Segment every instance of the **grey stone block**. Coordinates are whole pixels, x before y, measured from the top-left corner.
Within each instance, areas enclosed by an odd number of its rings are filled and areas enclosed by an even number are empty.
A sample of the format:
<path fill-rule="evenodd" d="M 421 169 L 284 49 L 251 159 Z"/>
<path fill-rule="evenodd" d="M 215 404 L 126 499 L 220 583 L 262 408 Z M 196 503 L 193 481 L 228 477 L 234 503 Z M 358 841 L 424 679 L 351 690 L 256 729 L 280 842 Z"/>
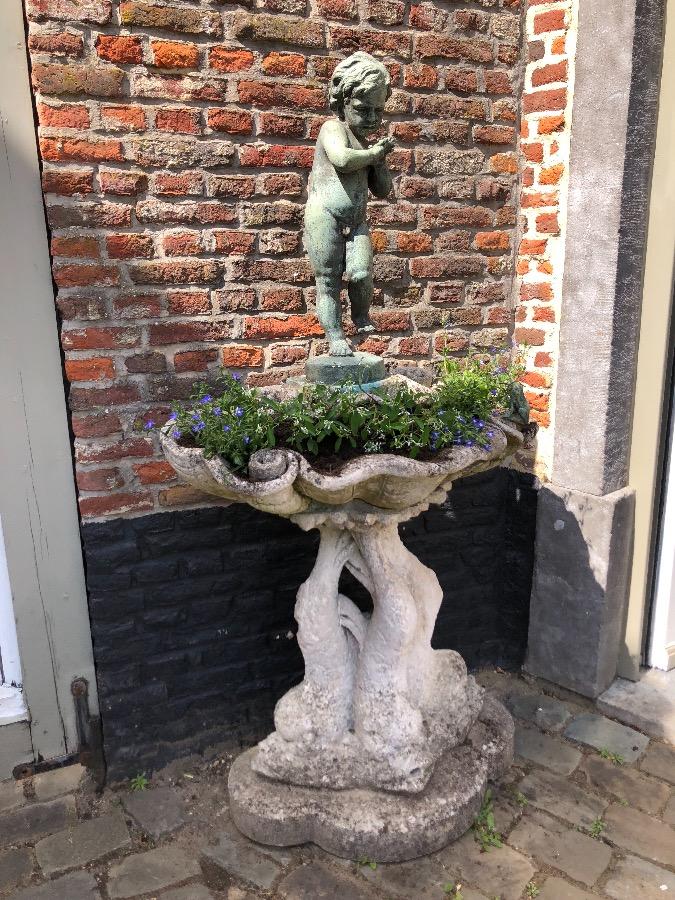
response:
<path fill-rule="evenodd" d="M 577 749 L 558 739 L 529 728 L 516 727 L 515 738 L 515 751 L 516 755 L 563 775 L 570 775 L 581 761 L 582 755 Z"/>
<path fill-rule="evenodd" d="M 256 850 L 248 843 L 243 840 L 236 840 L 229 834 L 221 833 L 215 846 L 206 848 L 201 854 L 201 863 L 208 886 L 216 890 L 228 885 L 232 876 L 264 889 L 269 889 L 283 870 L 271 857 Z"/>
<path fill-rule="evenodd" d="M 25 805 L 26 801 L 23 791 L 23 782 L 13 779 L 10 779 L 0 782 L 0 814 L 16 808 L 20 806 Z"/>
<path fill-rule="evenodd" d="M 72 868 L 85 865 L 123 848 L 130 846 L 131 840 L 123 815 L 119 812 L 114 812 L 95 819 L 91 819 L 39 841 L 35 848 L 38 862 L 44 873 L 48 876 Z"/>
<path fill-rule="evenodd" d="M 565 737 L 593 747 L 599 750 L 605 749 L 622 757 L 625 762 L 634 762 L 643 754 L 649 743 L 648 737 L 626 726 L 620 725 L 602 716 L 591 714 L 582 714 L 574 719 L 567 727 L 564 733 Z"/>
<path fill-rule="evenodd" d="M 0 726 L 0 779 L 11 779 L 14 767 L 22 763 L 33 763 L 34 757 L 29 725 L 25 720 Z"/>
<path fill-rule="evenodd" d="M 187 808 L 185 803 L 173 788 L 166 786 L 150 790 L 131 793 L 123 797 L 123 805 L 126 810 L 144 831 L 156 839 L 178 829 L 185 823 L 187 815 Z"/>
<path fill-rule="evenodd" d="M 675 744 L 675 669 L 665 672 L 654 669 L 642 673 L 639 681 L 635 682 L 617 678 L 613 683 L 598 699 L 598 708 L 603 712 L 627 724 L 632 725 L 652 736 Z"/>
<path fill-rule="evenodd" d="M 342 900 L 369 900 L 373 895 L 366 887 L 359 884 L 353 879 L 337 873 L 318 863 L 311 863 L 302 866 L 295 870 L 280 883 L 278 891 L 285 900 L 333 900 L 338 897 Z"/>
<path fill-rule="evenodd" d="M 515 717 L 531 722 L 544 730 L 557 731 L 570 719 L 570 713 L 565 704 L 560 701 L 542 694 L 517 694 L 506 697 L 504 701 Z"/>
<path fill-rule="evenodd" d="M 0 817 L 0 848 L 15 843 L 33 840 L 60 830 L 76 819 L 75 801 L 71 796 L 46 803 L 35 803 L 19 808 Z"/>
<path fill-rule="evenodd" d="M 626 489 L 601 497 L 569 490 L 553 485 L 548 485 L 539 491 L 534 575 L 530 609 L 528 653 L 525 668 L 531 673 L 590 697 L 596 697 L 609 687 L 615 675 L 626 606 L 634 513 L 634 492 Z"/>
<path fill-rule="evenodd" d="M 543 810 L 554 811 L 557 816 L 565 819 L 574 825 L 588 828 L 594 820 L 600 817 L 608 805 L 608 801 L 594 795 L 561 777 L 543 772 L 533 772 L 520 783 L 519 789 L 532 806 Z"/>
<path fill-rule="evenodd" d="M 590 784 L 627 803 L 631 806 L 653 815 L 658 815 L 670 795 L 669 787 L 656 779 L 645 776 L 635 769 L 616 765 L 598 756 L 590 756 L 584 759 L 583 769 Z"/>
<path fill-rule="evenodd" d="M 322 356 L 314 357 L 308 360 L 305 367 L 307 381 L 334 385 L 348 380 L 358 384 L 370 384 L 384 379 L 387 375 L 383 359 L 373 354 L 361 352 L 356 352 L 351 356 Z"/>
<path fill-rule="evenodd" d="M 580 889 L 557 877 L 549 876 L 538 895 L 538 900 L 597 900 L 597 895 Z"/>
<path fill-rule="evenodd" d="M 675 795 L 674 793 L 665 808 L 663 815 L 663 821 L 670 825 L 675 826 Z"/>
<path fill-rule="evenodd" d="M 653 861 L 675 868 L 675 829 L 641 812 L 615 804 L 610 807 L 604 816 L 607 826 L 603 836 L 620 847 Z"/>
<path fill-rule="evenodd" d="M 170 845 L 127 857 L 120 863 L 111 867 L 107 887 L 109 897 L 115 900 L 134 897 L 140 894 L 156 892 L 201 874 L 198 862 L 181 849 Z"/>
<path fill-rule="evenodd" d="M 489 897 L 499 896 L 501 900 L 520 900 L 524 889 L 531 879 L 535 870 L 528 859 L 507 845 L 491 849 L 489 853 L 483 853 L 473 834 L 469 833 L 439 854 L 439 859 L 462 883 L 466 881 L 476 886 Z"/>
<path fill-rule="evenodd" d="M 168 892 L 162 894 L 161 900 L 213 900 L 213 895 L 203 884 L 193 884 L 167 891 Z M 242 891 L 242 897 L 251 895 L 244 895 Z"/>
<path fill-rule="evenodd" d="M 675 890 L 675 874 L 636 857 L 629 856 L 618 861 L 603 889 L 604 893 L 615 900 L 661 900 L 672 895 Z"/>
<path fill-rule="evenodd" d="M 101 896 L 94 876 L 88 872 L 76 872 L 47 882 L 37 887 L 30 887 L 12 895 L 12 900 L 100 900 Z"/>
<path fill-rule="evenodd" d="M 32 851 L 28 848 L 22 848 L 9 850 L 0 854 L 0 890 L 5 890 L 15 887 L 25 878 L 33 872 L 34 864 Z"/>
<path fill-rule="evenodd" d="M 647 750 L 640 764 L 641 770 L 675 785 L 675 749 L 659 743 L 652 743 Z"/>
<path fill-rule="evenodd" d="M 591 887 L 607 868 L 611 859 L 611 850 L 605 844 L 563 825 L 551 817 L 541 812 L 527 813 L 509 837 L 509 844 L 533 857 L 539 861 L 560 870 L 571 878 Z"/>
<path fill-rule="evenodd" d="M 77 790 L 81 783 L 86 771 L 82 765 L 76 764 L 36 775 L 33 779 L 33 786 L 37 799 L 44 801 L 52 799 Z"/>

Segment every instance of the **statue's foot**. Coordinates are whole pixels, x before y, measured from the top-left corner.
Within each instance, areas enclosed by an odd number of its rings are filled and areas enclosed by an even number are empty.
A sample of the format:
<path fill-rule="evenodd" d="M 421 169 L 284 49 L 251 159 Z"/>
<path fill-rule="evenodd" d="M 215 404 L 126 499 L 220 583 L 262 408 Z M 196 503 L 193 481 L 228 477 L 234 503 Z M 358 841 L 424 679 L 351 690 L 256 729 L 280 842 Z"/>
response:
<path fill-rule="evenodd" d="M 366 317 L 361 319 L 353 319 L 358 334 L 368 334 L 374 332 L 376 329 L 376 327 L 369 317 Z"/>
<path fill-rule="evenodd" d="M 353 351 L 346 339 L 342 338 L 329 340 L 329 355 L 342 357 L 347 356 L 353 356 Z"/>

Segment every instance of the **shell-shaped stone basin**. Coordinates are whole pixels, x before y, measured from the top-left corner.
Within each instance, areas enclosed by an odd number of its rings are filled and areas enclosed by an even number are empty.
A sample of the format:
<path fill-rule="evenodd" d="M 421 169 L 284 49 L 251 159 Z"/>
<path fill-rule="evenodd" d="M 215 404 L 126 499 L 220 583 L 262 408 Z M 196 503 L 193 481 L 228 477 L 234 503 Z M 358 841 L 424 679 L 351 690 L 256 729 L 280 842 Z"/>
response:
<path fill-rule="evenodd" d="M 260 452 L 252 457 L 249 471 L 255 478 L 244 477 L 231 471 L 221 457 L 206 459 L 201 449 L 181 446 L 170 437 L 166 428 L 159 437 L 166 458 L 185 481 L 203 492 L 234 501 L 246 503 L 260 510 L 287 517 L 318 508 L 343 505 L 357 499 L 377 509 L 399 511 L 425 503 L 438 491 L 448 491 L 453 481 L 494 467 L 511 455 L 522 445 L 522 434 L 506 422 L 500 420 L 490 423 L 494 433 L 490 451 L 477 447 L 455 446 L 442 450 L 431 460 L 417 460 L 394 454 L 365 454 L 349 461 L 336 474 L 327 474 L 315 469 L 304 456 L 296 451 L 280 448 Z M 264 454 L 264 465 L 255 465 L 259 453 Z M 267 470 L 266 480 L 258 480 L 263 469 Z"/>

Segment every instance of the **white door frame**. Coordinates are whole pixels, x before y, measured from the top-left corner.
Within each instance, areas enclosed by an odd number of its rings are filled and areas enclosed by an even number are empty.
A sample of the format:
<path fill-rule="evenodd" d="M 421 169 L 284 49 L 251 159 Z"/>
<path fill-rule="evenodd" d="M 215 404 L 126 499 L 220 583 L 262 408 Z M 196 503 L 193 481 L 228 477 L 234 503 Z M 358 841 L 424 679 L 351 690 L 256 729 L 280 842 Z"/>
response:
<path fill-rule="evenodd" d="M 23 722 L 20 735 L 12 724 L 0 728 L 0 778 L 7 778 L 13 765 L 42 758 L 46 760 L 76 751 L 78 742 L 74 704 L 70 689 L 74 677 L 87 678 L 93 714 L 97 713 L 93 660 L 66 405 L 38 159 L 21 0 L 1 0 L 0 11 L 0 506 L 25 697 L 30 717 L 30 728 Z"/>

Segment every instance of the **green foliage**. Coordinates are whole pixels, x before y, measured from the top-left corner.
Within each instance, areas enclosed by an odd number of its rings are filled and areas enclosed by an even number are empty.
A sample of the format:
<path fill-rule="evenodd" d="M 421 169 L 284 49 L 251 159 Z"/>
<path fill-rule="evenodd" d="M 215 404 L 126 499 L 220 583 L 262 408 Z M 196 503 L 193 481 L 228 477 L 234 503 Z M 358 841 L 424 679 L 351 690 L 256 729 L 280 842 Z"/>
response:
<path fill-rule="evenodd" d="M 531 881 L 526 885 L 525 890 L 525 894 L 527 898 L 535 898 L 540 894 L 540 889 L 535 882 Z"/>
<path fill-rule="evenodd" d="M 604 759 L 611 761 L 614 765 L 619 766 L 623 765 L 625 761 L 623 757 L 619 754 L 615 753 L 604 747 L 599 750 L 600 756 Z"/>
<path fill-rule="evenodd" d="M 473 824 L 474 838 L 480 844 L 482 852 L 488 852 L 491 847 L 498 848 L 502 846 L 502 836 L 496 829 L 494 816 L 492 792 L 489 788 L 485 794 L 481 808 L 479 813 Z"/>
<path fill-rule="evenodd" d="M 366 856 L 361 856 L 358 861 L 358 865 L 361 867 L 367 867 L 374 871 L 377 869 L 377 863 Z"/>
<path fill-rule="evenodd" d="M 514 788 L 513 793 L 513 797 L 517 804 L 522 808 L 526 807 L 529 801 L 522 792 Z"/>
<path fill-rule="evenodd" d="M 147 789 L 149 785 L 149 779 L 147 778 L 145 773 L 139 773 L 130 779 L 130 789 L 133 791 L 143 791 Z"/>
<path fill-rule="evenodd" d="M 461 889 L 462 885 L 458 882 L 457 884 L 449 882 L 444 885 L 443 888 L 444 894 L 449 897 L 453 898 L 453 900 L 463 900 L 463 894 L 461 893 Z"/>
<path fill-rule="evenodd" d="M 590 836 L 598 840 L 600 839 L 607 826 L 601 817 L 597 817 L 591 824 L 589 828 L 589 832 Z"/>
<path fill-rule="evenodd" d="M 224 372 L 213 395 L 206 384 L 199 384 L 187 403 L 175 403 L 169 422 L 169 433 L 173 438 L 202 448 L 207 458 L 220 455 L 235 472 L 245 469 L 251 454 L 258 450 L 280 445 L 314 456 L 330 456 L 350 449 L 355 453 L 399 453 L 414 458 L 423 452 L 432 454 L 452 445 L 484 447 L 488 451 L 493 434 L 489 422 L 490 417 L 501 414 L 508 409 L 510 387 L 521 371 L 517 364 L 504 369 L 491 357 L 485 355 L 461 360 L 443 358 L 439 379 L 432 392 L 424 394 L 402 385 L 389 393 L 382 390 L 365 392 L 357 385 L 336 387 L 318 384 L 306 386 L 298 396 L 286 401 L 275 401 L 244 385 L 239 376 Z M 155 423 L 147 422 L 144 427 L 149 430 Z"/>

